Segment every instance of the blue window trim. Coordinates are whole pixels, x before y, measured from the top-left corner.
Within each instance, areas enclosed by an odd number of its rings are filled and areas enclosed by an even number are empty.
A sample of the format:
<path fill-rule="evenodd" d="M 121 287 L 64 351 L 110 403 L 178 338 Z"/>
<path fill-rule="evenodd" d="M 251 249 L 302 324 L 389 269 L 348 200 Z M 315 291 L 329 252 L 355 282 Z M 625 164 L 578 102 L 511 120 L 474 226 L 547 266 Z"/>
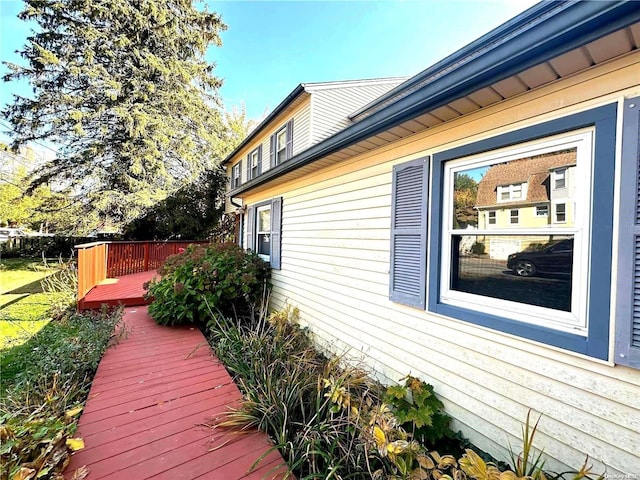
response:
<path fill-rule="evenodd" d="M 609 352 L 610 292 L 611 286 L 614 183 L 617 104 L 610 104 L 466 145 L 442 152 L 433 155 L 432 176 L 432 228 L 429 242 L 430 270 L 429 275 L 428 310 L 433 312 L 596 358 L 607 360 Z M 572 131 L 595 125 L 592 206 L 592 223 L 590 231 L 590 252 L 598 252 L 589 256 L 590 280 L 588 284 L 588 331 L 586 337 L 536 325 L 524 323 L 494 315 L 486 314 L 440 302 L 442 223 L 442 197 L 444 177 L 444 165 L 447 161 Z"/>
<path fill-rule="evenodd" d="M 249 215 L 249 221 L 251 222 L 252 236 L 248 243 L 247 248 L 257 253 L 258 231 L 257 225 L 258 221 L 258 209 L 265 206 L 269 206 L 271 210 L 271 221 L 270 230 L 271 238 L 269 256 L 269 262 L 272 269 L 281 269 L 281 235 L 282 225 L 282 197 L 276 197 L 252 205 L 248 207 L 254 211 L 253 215 Z M 275 209 L 280 211 L 276 213 Z"/>

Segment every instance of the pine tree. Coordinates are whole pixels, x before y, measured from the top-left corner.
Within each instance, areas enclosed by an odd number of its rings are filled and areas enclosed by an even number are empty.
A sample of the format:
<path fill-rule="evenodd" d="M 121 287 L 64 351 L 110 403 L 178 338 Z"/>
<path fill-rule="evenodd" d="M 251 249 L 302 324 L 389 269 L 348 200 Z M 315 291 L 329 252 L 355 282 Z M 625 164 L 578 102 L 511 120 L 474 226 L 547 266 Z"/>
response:
<path fill-rule="evenodd" d="M 218 14 L 194 8 L 192 0 L 25 0 L 25 7 L 19 16 L 23 20 L 36 22 L 38 27 L 20 53 L 28 65 L 7 64 L 10 70 L 3 80 L 26 78 L 33 87 L 33 98 L 14 96 L 14 102 L 2 112 L 13 128 L 14 148 L 33 140 L 46 140 L 59 146 L 59 157 L 38 170 L 31 187 L 55 180 L 71 185 L 93 209 L 124 222 L 136 217 L 147 207 L 163 199 L 216 164 L 232 147 L 217 93 L 221 83 L 213 74 L 214 65 L 207 62 L 204 55 L 210 45 L 221 45 L 219 33 L 226 28 Z"/>

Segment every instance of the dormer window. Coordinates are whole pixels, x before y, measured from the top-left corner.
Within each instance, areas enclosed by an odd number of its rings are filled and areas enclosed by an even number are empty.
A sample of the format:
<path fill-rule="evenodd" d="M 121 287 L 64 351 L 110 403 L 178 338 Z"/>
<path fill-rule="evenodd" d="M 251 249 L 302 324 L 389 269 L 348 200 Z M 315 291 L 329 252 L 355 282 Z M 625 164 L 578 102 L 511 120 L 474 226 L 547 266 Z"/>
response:
<path fill-rule="evenodd" d="M 526 196 L 526 184 L 522 183 L 516 183 L 518 184 L 503 185 L 497 187 L 497 201 L 502 202 L 518 200 L 523 200 Z"/>

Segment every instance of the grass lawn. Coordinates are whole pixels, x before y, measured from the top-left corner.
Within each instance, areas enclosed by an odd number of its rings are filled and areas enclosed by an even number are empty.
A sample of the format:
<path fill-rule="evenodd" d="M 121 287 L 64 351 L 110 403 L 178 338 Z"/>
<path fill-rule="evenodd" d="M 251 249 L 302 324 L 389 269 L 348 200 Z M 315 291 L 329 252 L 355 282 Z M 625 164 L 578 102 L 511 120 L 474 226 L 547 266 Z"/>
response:
<path fill-rule="evenodd" d="M 48 313 L 52 306 L 59 298 L 60 294 L 38 293 L 27 297 L 0 310 L 0 350 L 22 344 L 34 334 L 44 327 L 50 320 Z"/>
<path fill-rule="evenodd" d="M 13 302 L 26 296 L 26 294 L 2 294 L 4 295 L 0 295 L 0 308 L 1 310 L 4 306 L 9 304 Z"/>
<path fill-rule="evenodd" d="M 46 276 L 53 273 L 57 270 L 57 261 L 53 260 L 47 268 L 41 260 L 25 258 L 8 258 L 0 260 L 0 295 L 22 287 L 19 293 L 32 293 L 41 292 L 39 281 Z"/>
<path fill-rule="evenodd" d="M 10 258 L 0 260 L 0 316 L 0 350 L 22 344 L 39 331 L 50 321 L 48 313 L 53 305 L 60 299 L 58 294 L 43 293 L 41 280 L 59 270 L 58 262 L 54 261 L 46 267 L 40 259 Z M 9 291 L 17 291 L 13 294 L 5 294 Z M 10 303 L 17 299 L 16 303 Z"/>

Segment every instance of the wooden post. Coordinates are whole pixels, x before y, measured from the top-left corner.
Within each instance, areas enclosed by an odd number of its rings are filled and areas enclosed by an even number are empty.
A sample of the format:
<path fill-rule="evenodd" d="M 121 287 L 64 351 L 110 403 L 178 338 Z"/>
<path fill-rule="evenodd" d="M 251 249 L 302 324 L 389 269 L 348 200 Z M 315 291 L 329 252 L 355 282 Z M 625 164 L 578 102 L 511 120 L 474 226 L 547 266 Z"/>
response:
<path fill-rule="evenodd" d="M 149 269 L 149 257 L 150 251 L 149 253 L 150 247 L 150 243 L 145 241 L 144 246 L 144 271 L 148 271 Z"/>

